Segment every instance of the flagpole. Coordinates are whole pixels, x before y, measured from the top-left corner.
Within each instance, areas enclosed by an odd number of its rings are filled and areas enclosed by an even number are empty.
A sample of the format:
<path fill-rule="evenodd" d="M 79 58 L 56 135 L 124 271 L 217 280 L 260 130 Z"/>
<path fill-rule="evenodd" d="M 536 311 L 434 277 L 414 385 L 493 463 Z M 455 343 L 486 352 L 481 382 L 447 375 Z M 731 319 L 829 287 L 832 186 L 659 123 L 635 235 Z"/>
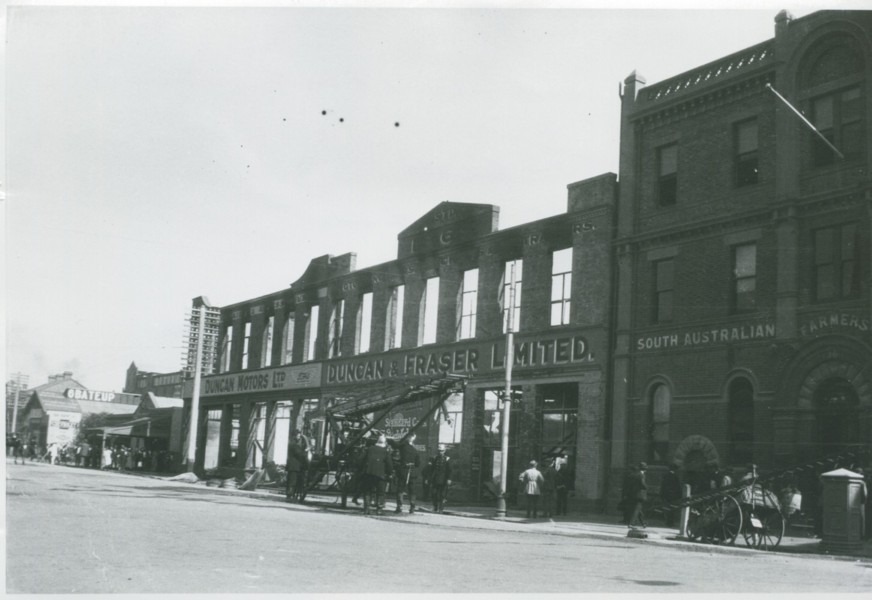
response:
<path fill-rule="evenodd" d="M 807 118 L 768 83 L 765 86 L 801 119 L 826 145 L 842 159 L 845 159 L 844 155 L 822 134 L 817 129 Z"/>

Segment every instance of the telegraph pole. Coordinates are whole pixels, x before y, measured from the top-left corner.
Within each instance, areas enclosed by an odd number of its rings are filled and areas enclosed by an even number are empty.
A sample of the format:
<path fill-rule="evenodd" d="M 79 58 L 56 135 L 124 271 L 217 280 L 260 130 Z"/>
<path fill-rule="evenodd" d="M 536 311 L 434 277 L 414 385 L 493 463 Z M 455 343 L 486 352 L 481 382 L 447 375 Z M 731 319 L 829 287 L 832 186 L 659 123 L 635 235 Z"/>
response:
<path fill-rule="evenodd" d="M 20 392 L 22 383 L 26 385 L 28 381 L 28 376 L 19 372 L 15 374 L 15 381 L 16 383 L 14 403 L 13 408 L 12 425 L 11 432 L 16 434 L 17 428 L 17 417 Z"/>
<path fill-rule="evenodd" d="M 206 306 L 202 302 L 199 309 L 199 325 L 196 349 L 196 354 L 191 409 L 189 420 L 188 445 L 187 449 L 186 462 L 187 472 L 194 472 L 198 432 L 199 410 L 199 402 L 201 378 L 202 364 L 203 342 L 205 333 Z"/>
<path fill-rule="evenodd" d="M 510 413 L 512 401 L 512 392 L 511 385 L 514 354 L 513 349 L 513 318 L 515 298 L 515 265 L 513 261 L 510 270 L 510 284 L 507 302 L 508 308 L 506 334 L 505 365 L 505 391 L 503 401 L 503 408 L 501 424 L 501 454 L 499 495 L 497 499 L 496 518 L 505 518 L 507 513 L 506 504 L 506 499 L 508 468 L 509 431 L 510 421 Z"/>

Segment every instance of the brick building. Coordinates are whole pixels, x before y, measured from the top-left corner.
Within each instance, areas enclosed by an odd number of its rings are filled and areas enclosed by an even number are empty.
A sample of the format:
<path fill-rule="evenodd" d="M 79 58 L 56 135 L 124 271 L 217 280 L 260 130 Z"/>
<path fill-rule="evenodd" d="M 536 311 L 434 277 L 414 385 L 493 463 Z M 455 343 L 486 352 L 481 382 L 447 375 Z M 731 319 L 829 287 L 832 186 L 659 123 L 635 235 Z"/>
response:
<path fill-rule="evenodd" d="M 614 173 L 569 185 L 567 213 L 500 231 L 497 206 L 443 202 L 399 234 L 397 260 L 357 270 L 354 254 L 317 257 L 290 289 L 221 308 L 220 374 L 202 378 L 197 466 L 256 467 L 269 460 L 284 464 L 289 429 L 299 428 L 320 441 L 324 407 L 349 395 L 366 396 L 423 383 L 446 372 L 468 377 L 464 392 L 448 397 L 444 410 L 419 431 L 417 444 L 424 453 L 433 454 L 437 443 L 447 443 L 458 467 L 453 495 L 466 500 L 488 500 L 498 475 L 500 442 L 497 393 L 505 388 L 505 330 L 513 270 L 515 283 L 513 389 L 520 393 L 510 423 L 509 479 L 512 483 L 530 459 L 565 451 L 578 486 L 577 503 L 597 504 L 603 496 L 608 463 L 606 394 L 611 298 L 611 252 L 617 185 Z M 392 437 L 400 437 L 423 415 L 423 406 L 410 405 L 391 413 L 383 426 Z"/>
<path fill-rule="evenodd" d="M 775 19 L 774 38 L 651 86 L 635 72 L 624 81 L 621 110 L 620 185 L 615 261 L 617 265 L 611 461 L 613 481 L 624 467 L 642 460 L 659 465 L 677 462 L 690 480 L 708 463 L 736 469 L 753 460 L 764 468 L 792 465 L 847 449 L 868 448 L 872 433 L 872 297 L 870 293 L 870 223 L 872 219 L 872 118 L 872 12 L 819 12 L 796 20 L 783 10 Z M 775 92 L 803 113 L 844 156 L 832 151 Z"/>

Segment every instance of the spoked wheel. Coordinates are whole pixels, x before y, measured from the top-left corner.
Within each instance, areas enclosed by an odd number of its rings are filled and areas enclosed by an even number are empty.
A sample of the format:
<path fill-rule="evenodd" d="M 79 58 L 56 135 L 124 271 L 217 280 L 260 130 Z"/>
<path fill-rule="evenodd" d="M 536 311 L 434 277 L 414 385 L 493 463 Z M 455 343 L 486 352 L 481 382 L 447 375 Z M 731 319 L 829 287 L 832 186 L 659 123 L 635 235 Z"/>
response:
<path fill-rule="evenodd" d="M 714 513 L 710 530 L 711 541 L 715 543 L 726 544 L 734 544 L 739 533 L 742 529 L 743 519 L 741 508 L 737 501 L 730 496 L 724 496 L 716 501 L 710 508 Z"/>
<path fill-rule="evenodd" d="M 701 537 L 701 511 L 695 508 L 690 509 L 686 531 L 688 538 L 694 541 L 698 541 Z"/>
<path fill-rule="evenodd" d="M 772 550 L 780 544 L 785 530 L 785 520 L 779 511 L 771 509 L 764 509 L 750 515 L 743 534 L 747 545 L 762 550 Z"/>
<path fill-rule="evenodd" d="M 701 540 L 707 543 L 726 544 L 733 544 L 742 528 L 743 518 L 740 506 L 736 500 L 728 495 L 718 499 L 699 511 L 692 512 L 688 524 L 688 536 L 694 540 Z"/>

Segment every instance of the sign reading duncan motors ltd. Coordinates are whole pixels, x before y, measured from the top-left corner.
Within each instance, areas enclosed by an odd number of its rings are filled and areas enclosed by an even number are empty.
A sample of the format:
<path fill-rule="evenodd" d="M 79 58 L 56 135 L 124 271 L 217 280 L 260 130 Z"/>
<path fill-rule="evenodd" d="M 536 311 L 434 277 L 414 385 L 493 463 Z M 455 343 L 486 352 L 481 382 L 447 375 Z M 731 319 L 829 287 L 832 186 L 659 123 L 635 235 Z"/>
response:
<path fill-rule="evenodd" d="M 233 394 L 299 389 L 318 387 L 321 381 L 321 363 L 315 363 L 306 365 L 288 366 L 247 373 L 239 373 L 204 377 L 201 389 L 201 396 L 215 396 Z"/>
<path fill-rule="evenodd" d="M 334 361 L 326 365 L 326 384 L 337 384 L 374 381 L 390 378 L 398 378 L 439 375 L 444 373 L 467 374 L 505 369 L 505 342 L 501 340 L 497 342 L 464 345 L 458 348 L 454 343 L 450 349 L 420 350 L 358 360 Z M 574 364 L 594 362 L 593 354 L 585 337 L 570 334 L 561 336 L 517 337 L 514 343 L 514 369 L 570 366 Z"/>

